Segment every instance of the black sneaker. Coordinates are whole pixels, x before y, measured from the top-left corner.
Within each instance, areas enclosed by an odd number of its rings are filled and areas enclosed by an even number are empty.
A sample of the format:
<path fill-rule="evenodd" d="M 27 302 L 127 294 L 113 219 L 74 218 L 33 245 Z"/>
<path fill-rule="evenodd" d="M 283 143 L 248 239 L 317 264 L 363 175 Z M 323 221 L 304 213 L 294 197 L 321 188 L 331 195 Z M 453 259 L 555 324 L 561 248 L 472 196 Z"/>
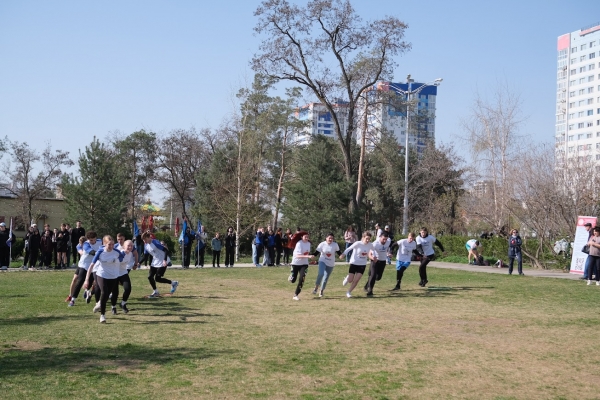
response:
<path fill-rule="evenodd" d="M 428 281 L 429 280 L 425 280 L 423 281 L 422 282 L 422 287 L 425 287 L 427 285 Z"/>
<path fill-rule="evenodd" d="M 373 297 L 373 292 L 369 292 L 365 295 L 368 297 Z"/>
<path fill-rule="evenodd" d="M 368 293 L 369 292 L 368 285 L 367 283 L 363 288 L 364 291 Z"/>
<path fill-rule="evenodd" d="M 117 311 L 116 307 L 112 307 L 111 310 L 112 315 L 117 315 Z"/>
<path fill-rule="evenodd" d="M 396 285 L 393 289 L 390 290 L 392 291 L 399 291 L 400 289 L 400 285 Z"/>
<path fill-rule="evenodd" d="M 120 306 L 122 310 L 126 315 L 129 311 L 126 304 L 121 304 L 121 306 Z"/>

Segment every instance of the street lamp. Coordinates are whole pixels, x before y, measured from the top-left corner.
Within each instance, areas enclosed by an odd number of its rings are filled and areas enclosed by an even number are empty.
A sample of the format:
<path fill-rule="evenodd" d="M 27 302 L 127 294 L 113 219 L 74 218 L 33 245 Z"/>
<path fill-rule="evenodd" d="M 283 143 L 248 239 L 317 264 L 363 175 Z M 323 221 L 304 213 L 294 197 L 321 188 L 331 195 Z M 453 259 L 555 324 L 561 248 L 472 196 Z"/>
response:
<path fill-rule="evenodd" d="M 413 95 L 417 94 L 426 87 L 433 86 L 439 86 L 443 79 L 441 78 L 436 79 L 432 82 L 421 85 L 416 89 L 412 91 L 412 84 L 414 81 L 409 73 L 407 77 L 408 91 L 398 90 L 398 92 L 407 95 L 406 117 L 407 123 L 405 137 L 405 185 L 404 192 L 403 215 L 403 223 L 402 234 L 405 235 L 408 233 L 408 180 L 409 158 L 409 139 L 410 117 L 410 111 L 409 109 Z"/>

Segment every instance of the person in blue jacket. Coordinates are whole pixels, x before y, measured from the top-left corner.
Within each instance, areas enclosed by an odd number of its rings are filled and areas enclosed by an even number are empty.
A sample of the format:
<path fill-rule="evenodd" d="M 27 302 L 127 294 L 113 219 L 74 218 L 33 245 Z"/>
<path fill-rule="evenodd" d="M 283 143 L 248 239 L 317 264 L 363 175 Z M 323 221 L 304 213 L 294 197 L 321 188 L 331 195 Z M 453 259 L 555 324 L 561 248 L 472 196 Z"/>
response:
<path fill-rule="evenodd" d="M 518 274 L 523 276 L 522 263 L 522 253 L 521 248 L 522 244 L 522 240 L 518 233 L 518 230 L 514 229 L 511 231 L 511 235 L 508 239 L 509 249 L 508 247 L 509 267 L 508 273 L 512 274 L 513 270 L 513 266 L 515 258 L 517 259 L 518 263 Z"/>

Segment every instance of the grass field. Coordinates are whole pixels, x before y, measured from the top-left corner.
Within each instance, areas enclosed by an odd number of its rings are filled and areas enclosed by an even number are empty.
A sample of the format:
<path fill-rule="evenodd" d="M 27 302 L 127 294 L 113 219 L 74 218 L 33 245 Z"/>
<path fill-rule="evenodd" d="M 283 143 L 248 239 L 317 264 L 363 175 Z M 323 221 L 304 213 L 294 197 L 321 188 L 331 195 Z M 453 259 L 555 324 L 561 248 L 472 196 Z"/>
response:
<path fill-rule="evenodd" d="M 81 300 L 71 309 L 64 302 L 73 271 L 0 273 L 0 399 L 110 398 L 245 399 L 249 398 L 336 399 L 591 399 L 600 398 L 598 335 L 600 324 L 597 308 L 600 288 L 575 281 L 429 269 L 429 288 L 419 288 L 416 267 L 408 268 L 401 293 L 387 291 L 395 284 L 395 271 L 390 267 L 375 288 L 375 298 L 368 298 L 358 287 L 353 298 L 347 299 L 341 283 L 347 268 L 337 265 L 323 299 L 311 295 L 317 269 L 312 265 L 299 303 L 292 300 L 294 285 L 287 282 L 288 268 L 254 268 L 170 270 L 167 277 L 181 281 L 175 296 L 144 300 L 150 292 L 145 271 L 132 271 L 133 291 L 128 315 L 107 316 L 108 324 L 99 324 L 99 315 Z M 166 294 L 168 285 L 158 285 Z"/>

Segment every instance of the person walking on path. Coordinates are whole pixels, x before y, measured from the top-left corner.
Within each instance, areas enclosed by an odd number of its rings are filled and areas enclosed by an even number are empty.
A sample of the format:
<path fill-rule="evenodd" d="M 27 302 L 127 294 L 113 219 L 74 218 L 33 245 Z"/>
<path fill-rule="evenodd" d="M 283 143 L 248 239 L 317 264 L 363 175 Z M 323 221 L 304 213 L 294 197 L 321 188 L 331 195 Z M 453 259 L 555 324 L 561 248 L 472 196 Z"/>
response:
<path fill-rule="evenodd" d="M 309 234 L 305 232 L 304 233 L 301 240 L 297 242 L 293 254 L 292 264 L 291 266 L 292 270 L 288 279 L 290 283 L 298 282 L 293 299 L 297 301 L 300 300 L 299 295 L 302 289 L 306 276 L 309 263 L 309 259 L 315 257 L 310 252 L 311 245 L 309 241 Z"/>
<path fill-rule="evenodd" d="M 343 260 L 348 253 L 352 252 L 348 274 L 343 281 L 343 286 L 345 286 L 349 283 L 352 285 L 345 295 L 349 298 L 352 297 L 351 293 L 358 284 L 365 270 L 368 259 L 372 259 L 371 251 L 373 247 L 373 243 L 371 243 L 372 234 L 368 231 L 363 233 L 361 240 L 356 242 L 345 250 L 339 258 Z"/>
<path fill-rule="evenodd" d="M 427 264 L 431 261 L 435 259 L 434 245 L 436 245 L 440 248 L 443 253 L 444 250 L 443 245 L 434 236 L 429 234 L 427 228 L 422 227 L 419 236 L 416 241 L 418 250 L 419 248 L 422 255 L 422 259 L 419 268 L 419 273 L 421 281 L 419 283 L 420 286 L 425 287 L 428 283 L 426 270 Z"/>
<path fill-rule="evenodd" d="M 522 253 L 521 248 L 522 244 L 522 240 L 518 233 L 518 229 L 514 229 L 511 231 L 511 235 L 508 239 L 508 243 L 509 247 L 508 249 L 509 265 L 508 273 L 512 276 L 514 261 L 516 257 L 518 264 L 518 274 L 523 276 L 522 263 Z"/>
<path fill-rule="evenodd" d="M 329 278 L 330 277 L 335 265 L 335 253 L 339 256 L 341 252 L 338 244 L 334 241 L 334 237 L 333 233 L 329 233 L 324 241 L 319 244 L 313 254 L 315 256 L 319 256 L 318 265 L 318 274 L 315 283 L 315 287 L 312 293 L 317 294 L 322 297 Z"/>
<path fill-rule="evenodd" d="M 405 271 L 410 265 L 412 257 L 413 252 L 416 250 L 417 246 L 415 239 L 415 233 L 409 232 L 407 239 L 402 239 L 398 241 L 391 247 L 390 252 L 393 252 L 397 247 L 396 262 L 396 274 L 397 280 L 396 285 L 391 291 L 397 291 L 401 289 L 401 282 Z"/>

